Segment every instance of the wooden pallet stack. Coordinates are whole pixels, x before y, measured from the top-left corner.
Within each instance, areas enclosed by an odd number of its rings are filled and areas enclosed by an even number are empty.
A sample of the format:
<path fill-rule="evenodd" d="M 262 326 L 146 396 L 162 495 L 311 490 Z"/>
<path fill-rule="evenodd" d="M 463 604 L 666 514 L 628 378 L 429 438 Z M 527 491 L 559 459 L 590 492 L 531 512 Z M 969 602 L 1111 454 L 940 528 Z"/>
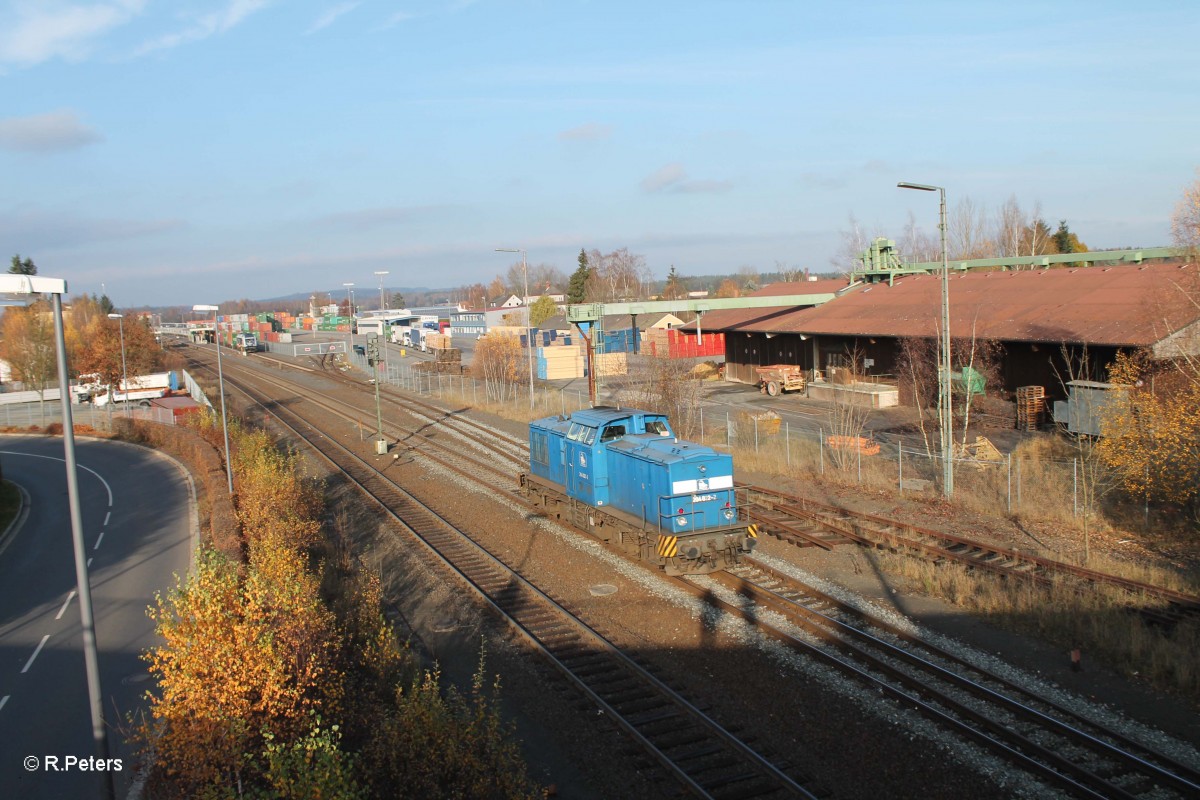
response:
<path fill-rule="evenodd" d="M 1045 389 L 1041 386 L 1026 386 L 1017 388 L 1017 430 L 1036 431 L 1041 426 L 1045 405 Z"/>

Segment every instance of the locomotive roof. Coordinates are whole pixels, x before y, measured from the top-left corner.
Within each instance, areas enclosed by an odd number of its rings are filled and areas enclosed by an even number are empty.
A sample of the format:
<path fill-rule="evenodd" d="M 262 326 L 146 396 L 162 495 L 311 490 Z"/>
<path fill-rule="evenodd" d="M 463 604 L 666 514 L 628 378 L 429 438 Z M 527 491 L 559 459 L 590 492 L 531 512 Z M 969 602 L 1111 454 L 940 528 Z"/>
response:
<path fill-rule="evenodd" d="M 656 415 L 655 412 L 648 412 L 630 408 L 619 409 L 611 407 L 594 407 L 573 412 L 570 417 L 571 421 L 598 428 L 610 422 L 634 416 L 647 414 Z"/>

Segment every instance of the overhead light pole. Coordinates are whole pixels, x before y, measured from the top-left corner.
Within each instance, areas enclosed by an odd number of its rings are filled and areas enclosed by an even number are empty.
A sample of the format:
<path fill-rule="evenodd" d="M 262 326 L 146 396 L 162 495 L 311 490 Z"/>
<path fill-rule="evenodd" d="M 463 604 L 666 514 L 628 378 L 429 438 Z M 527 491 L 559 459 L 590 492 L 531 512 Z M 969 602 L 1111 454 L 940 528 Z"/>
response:
<path fill-rule="evenodd" d="M 217 325 L 216 313 L 220 308 L 216 305 L 207 305 L 201 304 L 191 307 L 194 312 L 212 312 L 214 321 L 214 342 L 216 346 L 219 382 L 219 389 L 221 404 L 221 414 L 225 453 L 225 461 L 229 494 L 233 496 L 233 487 L 232 474 L 225 402 L 225 394 L 223 384 L 223 374 L 221 362 L 221 347 Z"/>
<path fill-rule="evenodd" d="M 115 319 L 119 321 L 120 343 L 121 349 L 122 371 L 122 382 L 126 395 L 125 408 L 126 412 L 126 416 L 130 416 L 128 400 L 129 387 L 126 366 L 126 356 L 125 345 L 123 335 L 123 314 L 110 313 L 106 316 L 110 319 Z"/>
<path fill-rule="evenodd" d="M 6 274 L 0 276 L 0 294 L 50 294 L 54 318 L 55 340 L 63 426 L 64 457 L 78 597 L 80 604 L 81 629 L 93 737 L 97 758 L 108 759 L 107 727 L 103 716 L 103 698 L 98 661 L 98 651 L 83 529 L 70 395 L 70 389 L 62 310 L 62 297 L 67 289 L 66 280 L 37 276 Z M 104 797 L 111 799 L 115 794 L 112 771 L 105 771 L 103 780 L 105 784 Z"/>
<path fill-rule="evenodd" d="M 352 346 L 353 343 L 354 325 L 354 313 L 352 297 L 352 288 L 355 284 L 351 282 L 341 284 L 347 289 L 347 315 L 350 320 L 350 334 L 349 338 Z"/>
<path fill-rule="evenodd" d="M 529 377 L 529 402 L 531 412 L 534 407 L 534 378 L 532 354 L 534 344 L 533 339 L 533 329 L 531 315 L 529 304 L 528 279 L 526 253 L 525 249 L 511 248 L 496 248 L 496 252 L 520 253 L 522 257 L 523 280 L 524 290 L 524 304 L 526 308 L 527 320 L 527 358 Z"/>
<path fill-rule="evenodd" d="M 386 306 L 384 292 L 384 277 L 390 274 L 389 271 L 375 271 L 374 274 L 379 277 L 380 298 L 380 308 L 381 312 L 386 309 Z"/>
<path fill-rule="evenodd" d="M 939 414 L 942 443 L 944 497 L 951 499 L 954 489 L 952 411 L 951 346 L 950 337 L 949 296 L 947 238 L 947 211 L 944 187 L 906 182 L 899 182 L 898 188 L 940 192 L 940 209 L 939 224 L 942 258 L 941 284 L 940 369 L 940 382 Z"/>

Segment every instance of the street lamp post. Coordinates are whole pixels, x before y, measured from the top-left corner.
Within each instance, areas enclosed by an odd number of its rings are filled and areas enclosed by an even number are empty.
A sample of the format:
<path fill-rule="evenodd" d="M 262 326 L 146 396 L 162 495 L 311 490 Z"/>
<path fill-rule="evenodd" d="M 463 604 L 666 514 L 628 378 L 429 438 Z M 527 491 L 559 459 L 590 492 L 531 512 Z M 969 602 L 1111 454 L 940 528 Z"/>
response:
<path fill-rule="evenodd" d="M 944 187 L 904 182 L 899 182 L 898 188 L 940 192 L 940 210 L 939 223 L 942 257 L 941 287 L 940 374 L 940 389 L 939 412 L 942 443 L 944 496 L 948 499 L 953 496 L 954 486 L 952 427 L 952 393 L 949 297 L 947 241 L 947 211 Z"/>
<path fill-rule="evenodd" d="M 223 374 L 221 362 L 221 347 L 217 327 L 216 312 L 220 309 L 215 305 L 206 305 L 202 304 L 193 306 L 192 310 L 196 312 L 212 312 L 214 316 L 214 340 L 217 351 L 217 355 L 222 424 L 225 453 L 225 461 L 229 494 L 233 496 L 233 487 L 232 474 L 225 402 L 225 394 L 223 384 Z"/>
<path fill-rule="evenodd" d="M 528 280 L 526 253 L 525 249 L 509 248 L 497 248 L 496 252 L 518 253 L 522 254 L 522 261 L 524 292 L 524 301 L 527 317 L 527 357 L 529 376 L 529 397 L 530 409 L 534 409 L 534 378 L 532 354 L 534 344 L 533 339 L 533 330 L 529 303 Z"/>
<path fill-rule="evenodd" d="M 373 274 L 379 277 L 380 295 L 380 310 L 382 311 L 386 309 L 383 280 L 385 276 L 390 275 L 389 271 L 375 271 Z"/>
<path fill-rule="evenodd" d="M 122 381 L 126 394 L 126 416 L 129 416 L 129 408 L 128 397 L 129 387 L 126 366 L 126 356 L 125 345 L 123 337 L 123 314 L 111 313 L 106 316 L 110 319 L 115 319 L 119 321 L 120 340 L 122 364 Z"/>
<path fill-rule="evenodd" d="M 15 275 L 0 275 L 0 293 L 27 294 L 39 293 L 50 294 L 54 318 L 58 375 L 63 425 L 64 457 L 78 597 L 80 604 L 81 631 L 94 744 L 98 759 L 108 759 L 107 727 L 103 715 L 103 697 L 100 676 L 94 617 L 84 539 L 73 426 L 69 379 L 62 310 L 62 297 L 67 289 L 65 280 L 37 276 Z M 104 771 L 104 797 L 111 799 L 115 793 L 112 771 Z"/>
<path fill-rule="evenodd" d="M 354 316 L 352 296 L 352 288 L 355 284 L 352 282 L 343 283 L 343 285 L 347 290 L 347 314 L 350 320 L 350 334 L 349 338 L 351 345 L 353 345 L 354 323 Z"/>

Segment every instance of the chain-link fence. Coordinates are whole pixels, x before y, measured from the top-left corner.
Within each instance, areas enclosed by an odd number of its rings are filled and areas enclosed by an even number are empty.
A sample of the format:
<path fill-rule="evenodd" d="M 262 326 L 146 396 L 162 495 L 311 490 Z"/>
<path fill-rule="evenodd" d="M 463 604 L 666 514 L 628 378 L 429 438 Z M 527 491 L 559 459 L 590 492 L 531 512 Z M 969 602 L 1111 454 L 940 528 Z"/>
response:
<path fill-rule="evenodd" d="M 933 497 L 943 493 L 942 455 L 897 439 L 833 436 L 820 429 L 792 426 L 786 420 L 702 405 L 697 410 L 701 442 L 735 452 L 737 462 L 745 467 L 796 475 L 815 474 L 860 486 Z M 1058 460 L 1023 458 L 1005 454 L 995 458 L 954 458 L 955 499 L 958 503 L 985 511 L 1008 514 L 1032 510 L 1066 517 L 1081 516 L 1094 507 L 1095 488 L 1086 485 L 1084 467 L 1080 459 Z M 385 383 L 405 390 L 480 407 L 493 402 L 487 384 L 464 374 L 445 374 L 416 368 L 408 364 L 389 363 L 384 376 L 382 363 L 377 373 Z M 534 388 L 529 419 L 592 407 L 584 389 L 567 389 L 539 386 Z M 515 392 L 510 388 L 501 404 L 508 413 L 528 402 L 528 384 L 520 384 Z M 372 370 L 363 356 L 351 354 L 351 363 L 368 372 Z"/>

